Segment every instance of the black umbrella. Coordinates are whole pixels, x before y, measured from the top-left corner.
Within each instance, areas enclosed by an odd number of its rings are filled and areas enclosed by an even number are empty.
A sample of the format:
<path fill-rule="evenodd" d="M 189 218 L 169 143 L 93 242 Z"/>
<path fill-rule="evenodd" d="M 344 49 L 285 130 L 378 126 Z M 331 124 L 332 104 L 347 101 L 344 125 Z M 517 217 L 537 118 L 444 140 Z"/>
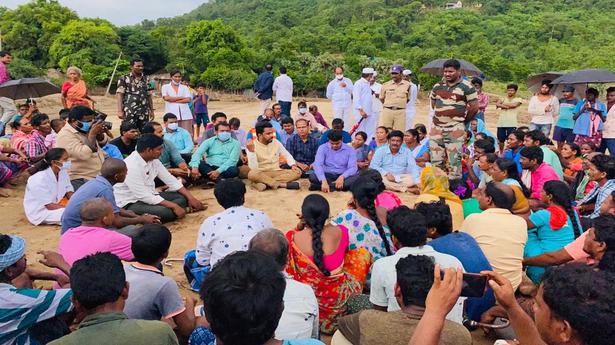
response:
<path fill-rule="evenodd" d="M 444 63 L 449 59 L 437 59 L 428 63 L 420 68 L 421 71 L 432 74 L 441 76 Z M 458 59 L 461 65 L 461 69 L 463 74 L 473 76 L 479 76 L 484 73 L 477 67 L 473 64 L 465 60 Z"/>
<path fill-rule="evenodd" d="M 586 69 L 568 73 L 554 80 L 551 84 L 577 84 L 600 83 L 615 83 L 615 74 L 608 70 L 604 69 Z"/>
<path fill-rule="evenodd" d="M 21 78 L 23 79 L 11 80 L 0 85 L 0 97 L 6 97 L 14 100 L 19 99 L 36 98 L 58 93 L 62 92 L 59 88 L 45 79 L 37 78 Z"/>

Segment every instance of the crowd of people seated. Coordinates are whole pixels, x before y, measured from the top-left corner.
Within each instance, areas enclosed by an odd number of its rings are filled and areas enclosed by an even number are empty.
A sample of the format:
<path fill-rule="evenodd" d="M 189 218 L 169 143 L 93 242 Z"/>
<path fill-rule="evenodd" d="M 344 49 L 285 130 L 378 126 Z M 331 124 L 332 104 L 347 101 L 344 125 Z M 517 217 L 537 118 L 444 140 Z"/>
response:
<path fill-rule="evenodd" d="M 30 102 L 11 123 L 0 149 L 0 184 L 8 186 L 29 175 L 22 204 L 29 223 L 60 225 L 58 250 L 42 250 L 40 262 L 54 270 L 42 272 L 27 265 L 24 238 L 0 233 L 0 343 L 97 344 L 102 340 L 110 344 L 251 344 L 318 345 L 322 335 L 332 336 L 330 344 L 472 344 L 473 322 L 483 326 L 509 319 L 511 325 L 497 336 L 524 344 L 610 345 L 615 337 L 615 298 L 611 291 L 615 280 L 615 160 L 592 128 L 593 114 L 615 110 L 615 90 L 609 89 L 607 107 L 596 105 L 596 92 L 591 89 L 571 113 L 578 125 L 551 141 L 545 118 L 561 110 L 547 83 L 530 102 L 533 129 L 510 125 L 510 119 L 498 123 L 498 136 L 492 135 L 476 112 L 485 112 L 482 83 L 460 79 L 458 65 L 447 61 L 449 72 L 432 90 L 433 124 L 405 129 L 374 126 L 368 130 L 344 130 L 345 122 L 337 117 L 329 126 L 316 108 L 301 100 L 293 117 L 289 102 L 268 106 L 243 130 L 240 121 L 221 112 L 208 115 L 209 98 L 202 86 L 193 95 L 178 71 L 171 72 L 172 82 L 164 87 L 165 113 L 161 122 L 154 121 L 148 78 L 142 74 L 143 61 L 134 60 L 131 74 L 119 78 L 118 105 L 122 121 L 117 139 L 94 108 L 74 69 L 62 95 L 70 109 L 51 121 Z M 211 189 L 222 211 L 204 216 L 193 249 L 183 255 L 183 273 L 199 299 L 182 296 L 178 283 L 164 272 L 174 238 L 167 224 L 209 207 L 193 194 L 195 186 Z M 275 216 L 245 204 L 248 191 L 264 197 L 279 188 L 310 191 L 297 211 L 297 225 L 291 229 L 276 230 Z M 481 276 L 486 283 L 477 297 L 462 294 L 463 279 L 469 275 Z M 511 84 L 506 99 L 496 103 L 508 118 L 520 104 Z M 327 196 L 347 191 L 351 199 L 341 210 L 332 210 Z M 365 69 L 356 95 L 363 97 L 371 69 Z M 35 280 L 53 281 L 52 290 L 32 288 Z M 359 113 L 368 117 L 371 111 L 360 106 Z M 464 102 L 449 94 L 464 94 Z"/>

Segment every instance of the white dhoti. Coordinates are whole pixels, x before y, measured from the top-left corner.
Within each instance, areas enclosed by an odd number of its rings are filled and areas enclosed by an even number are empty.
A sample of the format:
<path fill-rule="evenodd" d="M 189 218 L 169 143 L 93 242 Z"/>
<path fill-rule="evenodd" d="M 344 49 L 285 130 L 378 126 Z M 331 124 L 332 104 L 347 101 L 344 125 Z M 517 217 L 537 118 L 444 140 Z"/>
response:
<path fill-rule="evenodd" d="M 344 122 L 344 130 L 349 131 L 356 122 L 353 114 L 351 105 L 337 105 L 333 104 L 333 118 L 341 118 Z"/>
<path fill-rule="evenodd" d="M 374 114 L 370 114 L 365 118 L 361 120 L 361 115 L 357 112 L 355 112 L 355 119 L 358 124 L 360 120 L 361 121 L 359 125 L 354 133 L 361 131 L 365 132 L 368 137 L 368 143 L 373 137 L 374 139 L 376 129 L 378 122 L 378 117 Z"/>
<path fill-rule="evenodd" d="M 397 176 L 396 177 L 396 181 L 389 181 L 387 178 L 383 176 L 383 182 L 387 190 L 399 192 L 405 192 L 412 186 L 416 185 L 416 183 L 413 176 L 409 174 L 402 174 Z"/>
<path fill-rule="evenodd" d="M 413 107 L 408 106 L 406 109 L 406 118 L 405 129 L 406 131 L 412 128 L 414 128 L 414 120 L 416 113 L 416 107 L 412 106 Z"/>

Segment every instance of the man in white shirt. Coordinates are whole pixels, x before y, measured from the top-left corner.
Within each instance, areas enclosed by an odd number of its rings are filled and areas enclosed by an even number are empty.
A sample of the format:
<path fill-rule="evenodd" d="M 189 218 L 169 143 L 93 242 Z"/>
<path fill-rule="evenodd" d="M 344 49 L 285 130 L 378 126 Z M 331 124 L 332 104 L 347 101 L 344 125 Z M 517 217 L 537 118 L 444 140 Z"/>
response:
<path fill-rule="evenodd" d="M 374 98 L 370 83 L 371 78 L 375 72 L 373 68 L 363 68 L 361 78 L 354 83 L 353 90 L 353 108 L 355 112 L 355 119 L 358 124 L 356 131 L 364 131 L 368 136 L 368 140 L 374 137 L 376 127 L 378 119 L 373 112 L 373 102 Z"/>
<path fill-rule="evenodd" d="M 247 150 L 248 167 L 242 166 L 240 169 L 240 176 L 244 176 L 254 183 L 253 187 L 261 192 L 268 188 L 275 189 L 279 188 L 296 189 L 300 188 L 299 183 L 294 181 L 298 180 L 302 174 L 302 170 L 297 166 L 293 157 L 275 137 L 276 134 L 270 121 L 261 121 L 255 127 L 256 139 L 247 144 Z M 292 169 L 282 169 L 280 166 L 280 156 L 283 156 L 286 163 Z"/>
<path fill-rule="evenodd" d="M 377 82 L 378 73 L 375 70 L 370 80 L 370 87 L 372 91 L 372 98 L 373 96 L 372 105 L 372 112 L 375 118 L 374 131 L 375 133 L 375 126 L 379 123 L 380 115 L 382 111 L 383 107 L 383 103 L 380 99 L 380 96 L 382 88 L 382 84 Z"/>
<path fill-rule="evenodd" d="M 412 128 L 414 128 L 413 125 L 414 118 L 416 114 L 416 102 L 418 93 L 418 89 L 417 85 L 412 82 L 412 71 L 407 69 L 402 72 L 403 78 L 404 79 L 411 83 L 409 95 L 409 100 L 406 107 L 406 124 L 405 129 L 406 131 Z"/>
<path fill-rule="evenodd" d="M 247 251 L 250 240 L 260 231 L 273 226 L 269 217 L 261 211 L 244 207 L 246 189 L 245 185 L 240 179 L 227 179 L 219 182 L 214 189 L 214 194 L 218 203 L 225 209 L 221 212 L 213 215 L 204 220 L 199 230 L 196 245 L 196 262 L 202 266 L 212 266 L 229 254 L 236 251 Z"/>
<path fill-rule="evenodd" d="M 343 67 L 339 66 L 335 68 L 335 78 L 329 82 L 326 92 L 326 97 L 332 101 L 333 113 L 334 118 L 342 118 L 345 124 L 344 130 L 349 131 L 354 122 L 351 118 L 352 110 L 352 103 L 353 85 L 352 80 L 344 76 L 344 71 Z"/>
<path fill-rule="evenodd" d="M 277 103 L 281 106 L 283 115 L 290 116 L 290 112 L 292 103 L 293 87 L 293 82 L 291 78 L 287 75 L 287 71 L 286 67 L 282 66 L 279 70 L 281 75 L 275 78 L 272 88 L 276 95 L 276 99 Z"/>
<path fill-rule="evenodd" d="M 142 134 L 137 143 L 137 149 L 124 160 L 129 171 L 123 183 L 119 183 L 114 186 L 114 195 L 118 206 L 140 215 L 149 214 L 158 216 L 162 222 L 169 222 L 184 217 L 188 206 L 196 211 L 204 210 L 206 207 L 185 188 L 180 181 L 173 177 L 158 159 L 162 153 L 163 139 L 153 134 Z M 155 185 L 155 178 L 159 178 L 169 188 L 164 192 L 157 193 Z"/>
<path fill-rule="evenodd" d="M 286 280 L 286 286 L 283 299 L 284 303 L 284 309 L 277 328 L 275 332 L 275 338 L 288 340 L 313 338 L 318 340 L 319 326 L 319 306 L 313 290 L 309 285 L 296 281 L 284 272 L 288 259 L 288 249 L 289 245 L 287 240 L 283 233 L 276 229 L 270 228 L 261 231 L 250 240 L 249 246 L 249 250 L 254 251 L 258 251 L 272 257 L 285 276 Z"/>
<path fill-rule="evenodd" d="M 463 268 L 462 263 L 453 256 L 435 251 L 431 246 L 426 245 L 428 228 L 424 216 L 419 212 L 406 206 L 400 206 L 389 212 L 387 216 L 387 224 L 391 231 L 393 242 L 399 248 L 395 254 L 375 261 L 372 268 L 370 298 L 370 302 L 374 305 L 374 309 L 385 311 L 394 311 L 401 310 L 393 290 L 397 281 L 397 274 L 396 265 L 399 260 L 410 255 L 425 255 L 434 259 L 434 263 L 439 264 L 442 269 L 449 268 Z M 451 312 L 447 315 L 447 319 L 461 324 L 463 320 L 463 303 L 466 298 L 459 298 Z"/>

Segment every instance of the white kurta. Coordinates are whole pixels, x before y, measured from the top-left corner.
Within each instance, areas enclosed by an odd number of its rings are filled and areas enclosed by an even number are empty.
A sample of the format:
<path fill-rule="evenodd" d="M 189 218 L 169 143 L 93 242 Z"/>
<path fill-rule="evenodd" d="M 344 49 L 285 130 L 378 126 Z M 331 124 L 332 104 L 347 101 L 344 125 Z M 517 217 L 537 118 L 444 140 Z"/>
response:
<path fill-rule="evenodd" d="M 340 118 L 344 120 L 344 129 L 349 130 L 354 124 L 354 120 L 352 117 L 352 102 L 353 84 L 350 78 L 345 77 L 340 80 L 336 78 L 330 81 L 327 87 L 326 96 L 332 103 L 334 118 Z"/>
<path fill-rule="evenodd" d="M 177 116 L 178 121 L 187 120 L 192 120 L 193 118 L 192 113 L 189 106 L 189 103 L 181 103 L 169 102 L 165 101 L 165 113 L 172 113 Z M 183 85 L 179 85 L 177 93 L 170 83 L 162 85 L 161 92 L 162 97 L 168 96 L 172 97 L 176 97 L 187 98 L 192 99 L 192 94 L 187 86 Z"/>
<path fill-rule="evenodd" d="M 416 103 L 418 91 L 418 89 L 417 85 L 411 82 L 410 91 L 410 95 L 409 100 L 406 107 L 406 126 L 405 130 L 407 130 L 413 128 L 413 123 L 416 113 Z"/>
<path fill-rule="evenodd" d="M 357 131 L 364 131 L 368 136 L 368 141 L 374 136 L 377 123 L 378 120 L 376 116 L 373 112 L 373 99 L 372 90 L 368 81 L 362 78 L 355 82 L 353 90 L 353 107 L 355 114 L 355 119 L 358 123 L 361 119 L 360 109 L 367 113 L 367 117 L 360 122 L 362 123 L 358 126 Z"/>
<path fill-rule="evenodd" d="M 69 192 L 74 192 L 68 173 L 64 170 L 60 171 L 57 178 L 50 167 L 33 175 L 28 179 L 23 202 L 25 214 L 31 224 L 35 225 L 44 224 L 59 224 L 65 208 L 54 210 L 49 210 L 44 206 L 51 203 L 57 203 Z"/>

